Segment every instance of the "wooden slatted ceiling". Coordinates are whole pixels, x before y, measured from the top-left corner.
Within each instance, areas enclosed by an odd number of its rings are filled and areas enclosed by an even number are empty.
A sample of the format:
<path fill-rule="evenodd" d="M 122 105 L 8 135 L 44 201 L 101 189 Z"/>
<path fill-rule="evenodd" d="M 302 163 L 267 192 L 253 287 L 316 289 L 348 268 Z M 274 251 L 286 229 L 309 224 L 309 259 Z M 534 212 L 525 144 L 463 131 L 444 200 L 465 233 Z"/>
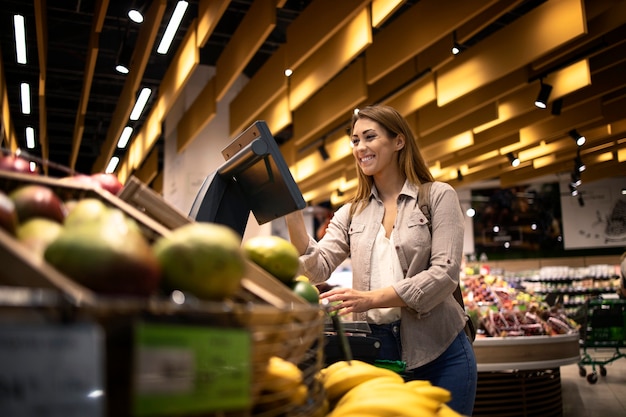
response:
<path fill-rule="evenodd" d="M 623 100 L 625 86 L 613 77 L 598 76 L 607 68 L 624 69 L 613 59 L 600 55 L 594 60 L 574 59 L 569 45 L 591 45 L 602 37 L 618 36 L 626 21 L 625 2 L 617 0 L 585 5 L 579 0 L 550 0 L 456 58 L 442 51 L 442 46 L 451 42 L 453 29 L 457 30 L 458 39 L 463 41 L 495 21 L 520 2 L 501 1 L 479 2 L 458 1 L 438 19 L 441 8 L 437 0 L 421 0 L 400 17 L 381 29 L 367 45 L 362 59 L 336 66 L 324 66 L 327 59 L 337 59 L 339 49 L 331 47 L 332 41 L 349 23 L 330 13 L 330 21 L 345 23 L 319 34 L 314 28 L 321 23 L 312 10 L 327 4 L 328 0 L 316 0 L 310 5 L 289 28 L 288 42 L 262 67 L 231 103 L 231 129 L 234 134 L 249 122 L 262 116 L 270 120 L 273 132 L 293 123 L 294 136 L 282 149 L 304 192 L 313 199 L 327 199 L 335 184 L 349 186 L 354 167 L 350 155 L 335 150 L 330 161 L 321 161 L 315 155 L 315 143 L 327 132 L 334 132 L 346 122 L 352 107 L 382 99 L 402 109 L 416 131 L 434 172 L 454 185 L 460 185 L 455 172 L 462 167 L 464 183 L 497 177 L 508 183 L 564 169 L 575 150 L 566 137 L 567 130 L 584 119 L 587 124 L 579 129 L 600 129 L 622 123 L 625 116 L 597 99 L 615 89 L 615 100 Z M 566 98 L 560 117 L 533 109 L 532 98 L 538 90 L 538 78 L 545 74 L 554 86 L 552 99 Z M 278 71 L 294 62 L 305 74 L 317 72 L 323 81 L 295 101 L 293 96 L 305 79 L 292 78 L 290 86 Z M 585 157 L 611 167 L 624 167 L 616 155 L 623 155 L 626 146 L 614 129 L 615 139 L 608 149 L 588 150 Z M 519 151 L 525 161 L 517 170 L 509 167 L 506 151 Z M 329 134 L 327 147 L 339 149 L 345 144 L 345 134 Z M 339 177 L 334 181 L 316 180 L 321 167 Z M 587 67 L 573 78 L 567 70 L 576 65 Z M 306 40 L 308 48 L 302 52 L 302 43 L 290 43 L 294 39 Z M 429 34 L 428 38 L 410 31 L 417 27 Z M 236 50 L 239 45 L 251 45 L 242 40 L 228 46 Z M 139 155 L 126 172 L 131 172 L 140 160 Z M 409 46 L 397 40 L 408 37 L 412 40 Z M 468 74 L 480 74 L 474 81 L 468 79 Z M 614 40 L 616 51 L 620 51 L 621 42 Z M 359 32 L 371 37 L 371 28 Z M 356 2 L 360 6 L 369 6 L 369 1 Z M 273 93 L 263 94 L 263 86 Z M 543 139 L 550 146 L 540 147 Z M 604 144 L 605 135 L 596 140 Z M 572 24 L 558 24 L 558 20 Z M 186 139 L 193 140 L 193 132 Z"/>

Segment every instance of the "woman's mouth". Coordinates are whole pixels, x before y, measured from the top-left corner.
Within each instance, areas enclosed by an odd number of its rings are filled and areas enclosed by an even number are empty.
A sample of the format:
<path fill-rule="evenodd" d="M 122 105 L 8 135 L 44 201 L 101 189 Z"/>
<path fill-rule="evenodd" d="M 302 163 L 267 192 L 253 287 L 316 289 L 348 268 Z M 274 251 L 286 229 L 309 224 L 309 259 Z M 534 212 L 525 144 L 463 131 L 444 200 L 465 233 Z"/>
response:
<path fill-rule="evenodd" d="M 364 163 L 374 159 L 374 156 L 372 155 L 368 155 L 370 156 L 367 156 L 360 158 L 360 162 Z"/>

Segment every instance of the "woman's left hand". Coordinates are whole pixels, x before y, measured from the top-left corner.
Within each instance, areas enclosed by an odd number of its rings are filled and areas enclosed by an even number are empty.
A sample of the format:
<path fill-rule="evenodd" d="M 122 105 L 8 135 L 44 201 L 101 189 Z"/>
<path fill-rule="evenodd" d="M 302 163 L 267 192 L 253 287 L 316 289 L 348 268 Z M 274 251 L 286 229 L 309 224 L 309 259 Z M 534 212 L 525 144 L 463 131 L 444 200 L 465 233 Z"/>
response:
<path fill-rule="evenodd" d="M 359 291 L 349 288 L 335 288 L 320 295 L 320 300 L 326 300 L 330 305 L 329 312 L 338 311 L 340 315 L 345 315 L 351 313 L 358 313 L 367 311 L 374 307 L 372 305 L 374 297 L 371 291 Z"/>
<path fill-rule="evenodd" d="M 406 303 L 401 299 L 393 288 L 389 287 L 368 291 L 361 291 L 348 288 L 344 288 L 338 287 L 321 294 L 319 299 L 326 300 L 330 304 L 329 311 L 338 311 L 340 315 L 344 315 L 352 313 L 362 313 L 374 308 L 397 307 L 405 307 Z"/>

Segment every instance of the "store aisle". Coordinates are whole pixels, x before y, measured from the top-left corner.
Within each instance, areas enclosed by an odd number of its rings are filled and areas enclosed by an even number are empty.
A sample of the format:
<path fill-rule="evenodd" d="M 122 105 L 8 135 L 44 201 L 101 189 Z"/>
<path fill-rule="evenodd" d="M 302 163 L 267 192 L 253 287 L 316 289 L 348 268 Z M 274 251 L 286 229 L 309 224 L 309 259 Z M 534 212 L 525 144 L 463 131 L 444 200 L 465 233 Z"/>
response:
<path fill-rule="evenodd" d="M 586 378 L 579 375 L 579 369 L 577 364 L 564 366 L 560 368 L 561 375 L 563 406 L 563 417 L 609 417 L 626 416 L 626 358 L 621 358 L 611 363 L 606 365 L 607 375 L 603 377 L 599 375 L 599 366 L 595 367 L 598 372 L 598 380 L 596 384 L 589 384 Z M 612 357 L 616 349 L 587 349 L 589 353 L 595 361 L 608 359 Z M 591 373 L 591 366 L 586 366 L 587 373 Z M 621 349 L 621 353 L 625 353 L 626 349 Z"/>

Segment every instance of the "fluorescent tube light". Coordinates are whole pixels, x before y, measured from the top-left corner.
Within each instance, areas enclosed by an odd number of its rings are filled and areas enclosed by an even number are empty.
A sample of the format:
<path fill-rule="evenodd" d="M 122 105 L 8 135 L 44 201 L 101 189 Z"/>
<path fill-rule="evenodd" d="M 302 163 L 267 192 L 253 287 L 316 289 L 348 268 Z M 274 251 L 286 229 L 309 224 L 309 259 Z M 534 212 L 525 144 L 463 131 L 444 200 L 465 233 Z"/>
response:
<path fill-rule="evenodd" d="M 35 147 L 35 139 L 34 128 L 32 127 L 27 127 L 25 131 L 26 143 L 28 149 L 34 149 Z"/>
<path fill-rule="evenodd" d="M 133 131 L 133 127 L 127 126 L 123 129 L 123 131 L 118 140 L 117 147 L 121 149 L 123 149 L 126 147 L 131 136 Z"/>
<path fill-rule="evenodd" d="M 188 1 L 179 1 L 177 4 L 168 24 L 165 31 L 157 50 L 158 53 L 163 54 L 167 53 L 184 15 L 185 12 L 188 6 Z"/>
<path fill-rule="evenodd" d="M 119 157 L 115 156 L 113 156 L 109 162 L 104 172 L 109 174 L 114 172 L 119 162 Z"/>
<path fill-rule="evenodd" d="M 139 119 L 144 108 L 151 94 L 151 88 L 143 88 L 140 93 L 130 115 L 130 120 L 135 121 Z"/>
<path fill-rule="evenodd" d="M 30 91 L 30 87 L 28 83 L 21 83 L 21 99 L 22 113 L 25 114 L 30 114 L 31 112 Z"/>
<path fill-rule="evenodd" d="M 14 22 L 15 42 L 16 48 L 17 62 L 21 64 L 27 64 L 26 43 L 26 39 L 25 20 L 23 16 L 19 15 L 14 15 Z"/>

